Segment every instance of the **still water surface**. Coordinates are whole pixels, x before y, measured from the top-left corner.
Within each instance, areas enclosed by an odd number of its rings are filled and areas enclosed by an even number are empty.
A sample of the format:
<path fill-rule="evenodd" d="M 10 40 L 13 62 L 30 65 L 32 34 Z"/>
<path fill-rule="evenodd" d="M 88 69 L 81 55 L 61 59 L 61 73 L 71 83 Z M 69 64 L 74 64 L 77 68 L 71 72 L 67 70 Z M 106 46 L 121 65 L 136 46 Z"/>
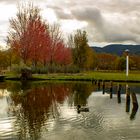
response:
<path fill-rule="evenodd" d="M 140 85 L 131 84 L 129 85 L 131 93 L 130 96 L 129 104 L 126 103 L 125 84 L 122 85 L 121 94 L 119 97 L 117 93 L 116 83 L 113 87 L 113 94 L 109 94 L 110 87 L 109 82 L 106 86 L 104 95 L 102 91 L 102 88 L 92 83 L 80 83 L 82 82 L 74 83 L 21 83 L 15 82 L 17 83 L 0 83 L 0 140 L 140 140 L 140 113 L 139 108 L 135 108 L 136 101 L 132 102 L 133 97 L 132 94 L 135 95 L 138 105 L 140 102 Z M 77 105 L 83 106 L 89 109 L 89 112 L 77 111 Z"/>

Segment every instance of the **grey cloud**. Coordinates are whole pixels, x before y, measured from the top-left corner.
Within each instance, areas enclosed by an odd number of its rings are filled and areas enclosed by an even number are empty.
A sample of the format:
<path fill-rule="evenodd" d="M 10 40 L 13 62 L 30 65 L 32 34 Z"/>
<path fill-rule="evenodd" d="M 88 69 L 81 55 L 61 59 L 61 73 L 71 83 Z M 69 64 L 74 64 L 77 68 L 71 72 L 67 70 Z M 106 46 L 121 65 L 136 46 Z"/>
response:
<path fill-rule="evenodd" d="M 85 21 L 88 23 L 87 27 L 83 28 L 88 32 L 89 40 L 91 42 L 108 42 L 106 43 L 115 42 L 134 42 L 138 44 L 139 43 L 140 45 L 140 27 L 139 29 L 140 21 L 140 0 L 82 0 L 84 1 L 78 0 L 64 0 L 66 1 L 53 0 L 48 3 L 48 1 L 47 0 L 43 0 L 39 3 L 43 3 L 47 6 L 45 7 L 48 8 L 53 9 L 60 21 L 63 20 L 76 19 L 80 21 Z M 0 4 L 1 2 L 10 3 L 18 3 L 16 2 L 20 0 L 0 0 Z M 70 11 L 69 13 L 63 11 L 66 9 Z M 33 2 L 37 2 L 37 0 L 32 0 Z"/>
<path fill-rule="evenodd" d="M 54 10 L 55 11 L 63 9 L 58 6 L 48 5 L 47 4 L 46 8 L 49 8 Z"/>
<path fill-rule="evenodd" d="M 112 21 L 113 22 L 104 21 L 104 26 L 100 28 L 100 32 L 102 32 L 102 34 L 104 37 L 105 41 L 110 42 L 136 42 L 134 43 L 138 44 L 140 43 L 138 37 L 139 39 L 139 34 L 140 30 L 138 26 L 139 26 L 139 22 L 140 20 L 138 19 L 134 21 L 133 22 L 133 17 L 124 17 L 125 20 L 120 23 L 121 24 L 116 24 L 116 23 Z"/>
<path fill-rule="evenodd" d="M 91 6 L 98 7 L 102 12 L 121 13 L 126 14 L 124 13 L 129 13 L 134 11 L 138 11 L 140 8 L 140 1 L 138 0 L 100 0 L 96 1 L 98 0 L 94 0 L 90 1 L 90 0 L 89 1 L 88 5 Z M 83 2 L 83 6 L 87 6 L 86 2 Z"/>
<path fill-rule="evenodd" d="M 100 10 L 96 8 L 90 7 L 84 7 L 86 8 L 81 8 L 77 9 L 77 8 L 73 10 L 72 11 L 73 16 L 79 20 L 81 20 L 91 22 L 95 22 L 100 25 L 102 24 L 102 16 Z"/>
<path fill-rule="evenodd" d="M 89 38 L 89 40 L 104 42 L 124 42 L 131 41 L 136 43 L 140 43 L 139 35 L 140 31 L 139 26 L 140 21 L 139 17 L 140 9 L 140 1 L 138 0 L 112 0 L 90 0 L 82 1 L 78 0 L 76 1 L 72 1 L 66 4 L 67 3 L 63 4 L 66 5 L 62 8 L 60 4 L 56 7 L 51 7 L 55 12 L 56 13 L 58 18 L 61 19 L 76 19 L 80 21 L 85 21 L 89 24 L 85 30 L 87 30 Z M 71 12 L 71 14 L 67 14 L 63 12 L 63 9 L 64 8 L 68 8 Z M 107 14 L 108 14 L 113 17 L 117 15 L 118 15 L 118 21 L 115 21 L 113 18 L 105 16 Z"/>
<path fill-rule="evenodd" d="M 129 28 L 134 29 L 134 28 L 133 25 L 127 26 L 124 25 L 128 23 L 125 23 L 121 25 L 116 25 L 116 24 L 112 22 L 113 23 L 107 22 L 103 17 L 102 20 L 103 18 L 102 24 L 99 24 L 104 26 L 98 26 L 97 24 L 95 25 L 91 24 L 88 28 L 89 28 L 88 31 L 89 29 L 89 34 L 92 34 L 93 32 L 93 39 L 94 37 L 97 42 L 99 41 L 102 42 L 116 42 L 114 43 L 121 42 L 136 42 L 134 43 L 138 44 L 140 43 L 139 34 L 138 35 L 135 31 L 129 30 L 131 29 Z M 138 28 L 135 29 L 135 30 L 137 29 L 137 32 L 140 32 L 140 29 Z M 90 28 L 95 28 L 91 30 L 90 29 Z"/>
<path fill-rule="evenodd" d="M 64 20 L 69 19 L 73 19 L 73 15 L 70 13 L 65 13 L 64 11 L 65 9 L 70 10 L 66 8 L 62 8 L 55 6 L 47 6 L 47 8 L 53 9 L 55 12 L 58 18 Z"/>
<path fill-rule="evenodd" d="M 110 10 L 113 10 L 115 12 L 120 13 L 118 12 L 125 14 L 126 14 L 130 13 L 134 11 L 138 11 L 140 8 L 140 1 L 136 0 L 131 1 L 133 0 L 122 0 L 121 2 L 116 0 L 114 2 L 114 4 L 113 2 L 111 6 L 110 4 Z"/>
<path fill-rule="evenodd" d="M 88 6 L 90 7 L 85 7 L 81 9 L 77 10 L 76 9 L 78 8 L 75 8 L 75 10 L 72 10 L 72 13 L 78 20 L 87 21 L 89 26 L 87 28 L 89 35 L 90 33 L 89 37 L 90 39 L 102 42 L 131 42 L 140 43 L 140 39 L 139 35 L 140 31 L 139 24 L 140 23 L 139 14 L 140 10 L 138 9 L 140 5 L 138 4 L 140 4 L 137 0 L 137 3 L 132 3 L 132 1 L 129 1 L 123 0 L 123 4 L 122 2 L 119 6 L 119 2 L 115 1 L 114 4 L 113 2 L 109 2 L 113 4 L 112 5 L 107 3 L 105 3 L 106 5 L 108 4 L 108 7 L 104 5 L 104 10 L 103 7 L 103 5 L 98 7 L 102 7 L 102 8 L 95 8 L 101 1 L 98 1 L 97 5 L 95 3 L 94 7 Z M 109 13 L 111 16 L 114 11 L 121 16 L 121 18 L 117 20 L 122 20 L 121 22 L 119 21 L 108 20 L 108 18 L 104 16 L 104 12 L 102 11 L 105 11 Z M 125 11 L 125 13 L 122 12 Z M 118 22 L 118 24 L 115 23 Z"/>
<path fill-rule="evenodd" d="M 104 36 L 106 41 L 111 42 L 121 42 L 130 41 L 134 41 L 135 43 L 136 39 L 136 36 L 134 34 L 126 33 L 122 31 L 123 32 L 119 31 L 116 31 L 112 32 L 105 32 Z"/>
<path fill-rule="evenodd" d="M 72 19 L 74 18 L 71 14 L 65 13 L 64 12 L 60 10 L 59 12 L 58 10 L 56 14 L 59 19 L 63 19 L 66 20 L 69 19 L 67 20 Z"/>

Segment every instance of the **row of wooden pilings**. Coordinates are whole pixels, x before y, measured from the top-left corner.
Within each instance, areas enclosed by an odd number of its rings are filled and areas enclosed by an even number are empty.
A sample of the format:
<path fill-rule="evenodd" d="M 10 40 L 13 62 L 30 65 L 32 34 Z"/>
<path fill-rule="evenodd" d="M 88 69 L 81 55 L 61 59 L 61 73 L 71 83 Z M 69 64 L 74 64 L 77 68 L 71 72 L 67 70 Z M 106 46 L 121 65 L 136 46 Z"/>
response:
<path fill-rule="evenodd" d="M 102 93 L 105 94 L 105 92 L 109 93 L 110 97 L 111 100 L 113 98 L 113 94 L 114 92 L 117 96 L 117 99 L 118 103 L 121 103 L 122 86 L 121 84 L 118 84 L 115 92 L 114 89 L 114 85 L 112 81 L 108 82 L 99 80 L 99 81 L 97 80 L 93 82 L 92 80 L 92 84 L 93 84 L 97 85 L 98 89 L 98 90 L 102 90 Z M 138 104 L 137 97 L 135 93 L 136 92 L 131 91 L 130 87 L 129 87 L 127 83 L 125 88 L 126 102 L 126 112 L 130 112 L 130 104 L 132 101 L 132 105 L 133 105 L 130 117 L 130 119 L 134 119 L 135 116 L 137 112 L 138 108 Z M 106 83 L 108 84 L 107 89 L 106 87 Z"/>

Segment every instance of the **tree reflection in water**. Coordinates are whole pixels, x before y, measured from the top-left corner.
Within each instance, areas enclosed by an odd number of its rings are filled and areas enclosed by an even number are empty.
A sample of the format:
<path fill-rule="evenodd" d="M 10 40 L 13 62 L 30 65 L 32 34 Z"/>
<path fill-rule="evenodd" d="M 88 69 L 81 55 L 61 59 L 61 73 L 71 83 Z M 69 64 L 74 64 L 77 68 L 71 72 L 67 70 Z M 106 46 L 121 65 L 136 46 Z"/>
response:
<path fill-rule="evenodd" d="M 79 84 L 74 84 L 73 88 L 74 98 L 74 105 L 76 106 L 80 104 L 80 105 L 85 106 L 86 106 L 87 102 L 87 99 L 90 95 L 93 90 L 94 92 L 94 88 L 95 88 L 93 85 L 89 84 L 83 84 L 85 85 Z"/>
<path fill-rule="evenodd" d="M 18 125 L 19 133 L 19 139 L 23 139 L 28 138 L 36 139 L 40 136 L 41 128 L 44 124 L 47 121 L 48 117 L 52 115 L 52 119 L 53 118 L 60 114 L 59 113 L 58 107 L 58 103 L 63 102 L 64 100 L 69 94 L 70 93 L 68 87 L 67 87 L 62 84 L 63 85 L 53 84 L 46 84 L 48 85 L 40 86 L 34 86 L 31 88 L 26 90 L 25 87 L 23 90 L 23 85 L 21 85 L 22 89 L 18 91 L 19 90 L 13 91 L 13 93 L 11 95 L 12 102 L 10 102 L 11 106 L 11 110 L 13 114 L 14 115 L 18 118 L 17 119 L 15 126 Z M 52 114 L 50 114 L 49 109 L 51 109 Z"/>
<path fill-rule="evenodd" d="M 67 107 L 74 107 L 75 110 L 77 105 L 86 106 L 87 106 L 87 100 L 91 94 L 92 92 L 94 98 L 94 91 L 97 91 L 98 87 L 98 85 L 94 85 L 91 83 L 26 83 L 28 82 L 24 83 L 16 82 L 18 83 L 10 83 L 3 85 L 2 84 L 2 89 L 6 89 L 11 93 L 7 100 L 9 107 L 9 116 L 15 116 L 16 120 L 14 123 L 14 129 L 13 131 L 17 133 L 17 138 L 21 140 L 29 139 L 33 139 L 37 140 L 41 137 L 42 133 L 49 131 L 53 122 L 56 122 L 63 117 L 58 115 L 62 115 L 62 111 L 68 111 Z M 134 119 L 138 109 L 138 103 L 136 106 L 137 99 L 135 94 L 133 93 L 126 94 L 126 112 L 130 112 L 130 101 L 131 101 L 133 105 L 130 116 L 130 119 Z M 100 129 L 103 129 L 102 125 L 99 119 L 96 115 L 94 111 L 94 106 L 92 106 L 93 102 L 92 101 L 91 107 L 89 103 L 89 114 L 88 113 L 84 116 L 90 117 L 86 120 L 91 122 L 86 126 L 94 128 L 96 126 L 100 126 Z M 116 94 L 116 95 L 111 96 L 111 97 L 115 97 L 120 100 L 121 100 L 124 96 L 119 95 L 119 97 L 116 92 L 112 92 L 113 91 L 114 91 L 113 85 L 111 91 L 111 94 Z M 101 95 L 100 95 L 96 97 L 104 96 L 106 97 L 107 93 L 106 95 L 103 95 L 102 94 L 102 91 L 97 93 L 101 94 Z M 68 106 L 64 108 L 66 102 Z M 110 97 L 110 93 L 109 92 L 108 98 L 111 98 Z M 98 104 L 98 100 L 97 102 L 94 102 L 94 104 Z M 123 103 L 124 100 L 122 99 L 122 100 L 123 101 L 118 103 Z M 91 114 L 92 117 L 87 116 Z M 68 115 L 70 114 L 66 113 L 64 114 Z M 119 93 L 121 94 L 123 90 Z M 107 88 L 107 84 L 105 87 Z M 98 109 L 97 107 L 97 111 L 98 113 Z"/>
<path fill-rule="evenodd" d="M 54 84 L 56 83 L 38 84 L 32 85 L 29 83 L 17 83 L 19 84 L 14 84 L 9 87 L 9 90 L 13 93 L 9 96 L 11 96 L 11 101 L 10 99 L 9 104 L 10 108 L 9 113 L 12 113 L 17 118 L 14 129 L 15 128 L 19 135 L 19 139 L 27 139 L 25 138 L 37 139 L 41 136 L 42 126 L 46 125 L 48 118 L 50 118 L 54 119 L 58 117 L 61 110 L 59 110 L 59 105 L 65 101 L 65 99 L 69 97 L 69 105 L 78 105 L 76 104 L 87 105 L 86 100 L 89 96 L 91 93 L 93 88 L 92 84 L 75 84 L 77 83 L 71 84 Z"/>

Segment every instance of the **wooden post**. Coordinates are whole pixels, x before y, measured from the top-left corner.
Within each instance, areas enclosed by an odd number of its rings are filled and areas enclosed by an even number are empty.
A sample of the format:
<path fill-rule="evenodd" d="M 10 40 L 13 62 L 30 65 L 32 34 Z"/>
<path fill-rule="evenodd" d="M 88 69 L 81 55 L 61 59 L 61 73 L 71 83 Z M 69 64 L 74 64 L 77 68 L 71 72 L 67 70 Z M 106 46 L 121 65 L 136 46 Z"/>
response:
<path fill-rule="evenodd" d="M 111 80 L 110 87 L 110 99 L 112 99 L 113 95 L 113 82 Z"/>
<path fill-rule="evenodd" d="M 118 87 L 117 96 L 118 99 L 118 103 L 121 103 L 121 85 L 119 83 Z"/>
<path fill-rule="evenodd" d="M 105 94 L 105 82 L 103 80 L 102 84 L 103 94 Z"/>
<path fill-rule="evenodd" d="M 100 80 L 98 80 L 98 90 L 100 90 Z"/>
<path fill-rule="evenodd" d="M 95 82 L 95 86 L 97 84 L 97 80 L 95 80 L 94 84 Z"/>
<path fill-rule="evenodd" d="M 128 85 L 126 85 L 126 112 L 129 112 L 130 110 L 130 87 L 129 89 Z"/>

